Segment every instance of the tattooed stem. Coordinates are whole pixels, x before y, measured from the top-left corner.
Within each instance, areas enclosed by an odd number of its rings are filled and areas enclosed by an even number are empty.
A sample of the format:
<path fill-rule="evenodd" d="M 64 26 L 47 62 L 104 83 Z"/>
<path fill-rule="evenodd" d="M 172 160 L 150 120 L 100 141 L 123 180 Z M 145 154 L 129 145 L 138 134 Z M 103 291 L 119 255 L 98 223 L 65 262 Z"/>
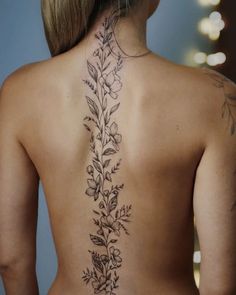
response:
<path fill-rule="evenodd" d="M 90 78 L 84 80 L 92 93 L 92 97 L 86 96 L 91 115 L 84 118 L 89 122 L 95 124 L 95 131 L 86 124 L 85 127 L 91 134 L 91 150 L 94 155 L 92 162 L 87 168 L 87 172 L 90 177 L 87 179 L 88 187 L 86 191 L 86 196 L 93 197 L 95 202 L 99 201 L 98 209 L 93 211 L 96 216 L 93 220 L 97 228 L 96 234 L 90 234 L 90 239 L 95 249 L 99 248 L 99 251 L 90 251 L 92 262 L 92 268 L 84 271 L 82 277 L 86 284 L 90 282 L 95 294 L 100 294 L 115 295 L 114 290 L 118 288 L 118 282 L 119 278 L 116 271 L 122 264 L 121 251 L 117 248 L 118 240 L 122 229 L 127 235 L 128 233 L 124 223 L 129 221 L 130 215 L 131 205 L 127 206 L 123 205 L 121 209 L 117 209 L 119 202 L 119 194 L 124 188 L 124 184 L 118 185 L 113 185 L 113 177 L 120 169 L 121 160 L 116 164 L 112 166 L 112 159 L 116 161 L 115 156 L 119 152 L 122 139 L 122 135 L 118 133 L 118 124 L 114 121 L 110 123 L 113 114 L 119 109 L 120 103 L 118 103 L 109 108 L 109 102 L 118 99 L 119 93 L 123 85 L 117 73 L 122 69 L 123 61 L 121 55 L 115 56 L 111 54 L 110 48 L 113 42 L 113 35 L 111 26 L 113 22 L 113 16 L 105 20 L 102 30 L 95 35 L 99 42 L 99 46 L 94 52 L 93 56 L 94 58 L 87 62 L 88 70 Z"/>
<path fill-rule="evenodd" d="M 211 70 L 205 68 L 204 70 L 207 75 L 212 79 L 213 83 L 214 86 L 222 90 L 224 97 L 224 102 L 222 106 L 222 118 L 226 119 L 229 126 L 230 132 L 233 136 L 236 132 L 236 116 L 234 115 L 234 111 L 236 107 L 236 101 L 235 84 L 231 81 L 219 73 L 215 71 Z"/>

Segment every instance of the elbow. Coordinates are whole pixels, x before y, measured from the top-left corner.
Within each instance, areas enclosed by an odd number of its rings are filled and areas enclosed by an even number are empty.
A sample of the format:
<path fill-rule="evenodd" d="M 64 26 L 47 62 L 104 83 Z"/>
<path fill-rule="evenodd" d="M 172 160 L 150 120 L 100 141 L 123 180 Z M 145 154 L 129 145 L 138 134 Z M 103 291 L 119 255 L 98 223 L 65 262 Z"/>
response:
<path fill-rule="evenodd" d="M 11 257 L 13 256 L 9 257 L 10 256 L 5 254 L 7 253 L 1 253 L 0 258 L 0 275 L 2 275 L 2 276 L 7 273 L 9 272 L 9 270 L 13 268 L 13 264 L 14 266 L 16 262 L 16 260 Z"/>
<path fill-rule="evenodd" d="M 3 277 L 14 277 L 19 275 L 19 274 L 31 272 L 35 270 L 35 261 L 31 261 L 27 258 L 21 257 L 17 257 L 6 259 L 6 257 L 1 259 L 0 260 L 0 275 Z"/>
<path fill-rule="evenodd" d="M 0 275 L 3 276 L 4 274 L 5 273 L 6 273 L 8 269 L 8 265 L 1 263 L 0 266 Z"/>
<path fill-rule="evenodd" d="M 31 269 L 31 271 L 35 269 L 36 259 L 36 251 L 34 247 L 25 247 L 25 245 L 21 245 L 19 244 L 15 247 L 9 247 L 9 243 L 4 243 L 4 241 L 1 241 L 0 246 L 0 274 L 3 276 L 11 276 L 18 275 L 26 271 L 29 272 Z"/>
<path fill-rule="evenodd" d="M 4 258 L 0 260 L 0 275 L 3 277 L 10 274 L 14 274 L 13 273 L 18 271 L 19 267 L 19 265 L 23 262 L 19 262 L 18 259 L 8 259 Z"/>

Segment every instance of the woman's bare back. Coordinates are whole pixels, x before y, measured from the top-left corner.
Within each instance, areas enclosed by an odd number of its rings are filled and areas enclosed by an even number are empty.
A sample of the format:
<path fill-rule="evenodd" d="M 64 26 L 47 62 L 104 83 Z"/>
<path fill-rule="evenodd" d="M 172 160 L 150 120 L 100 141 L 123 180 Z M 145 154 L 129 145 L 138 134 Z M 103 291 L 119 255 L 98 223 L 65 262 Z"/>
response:
<path fill-rule="evenodd" d="M 49 294 L 121 294 L 198 294 L 193 277 L 193 189 L 196 170 L 204 149 L 204 135 L 198 118 L 199 110 L 197 99 L 182 77 L 196 74 L 194 70 L 174 65 L 152 54 L 140 57 L 126 59 L 116 52 L 110 52 L 107 44 L 99 45 L 99 40 L 95 40 L 91 50 L 87 48 L 79 48 L 53 60 L 35 66 L 35 75 L 46 72 L 48 76 L 44 86 L 35 85 L 37 90 L 31 111 L 30 125 L 22 130 L 22 141 L 40 176 L 45 192 L 58 257 L 59 267 L 56 279 Z"/>
<path fill-rule="evenodd" d="M 1 90 L 0 110 L 0 270 L 4 275 L 4 283 L 9 294 L 15 290 L 20 294 L 38 294 L 35 270 L 35 244 L 37 212 L 37 185 L 40 176 L 45 193 L 58 259 L 58 270 L 56 278 L 49 291 L 49 295 L 97 294 L 102 295 L 190 295 L 199 293 L 194 281 L 193 268 L 194 229 L 193 220 L 195 216 L 202 254 L 200 295 L 235 294 L 235 268 L 236 264 L 235 247 L 235 202 L 236 124 L 235 105 L 236 89 L 232 82 L 212 71 L 194 69 L 173 64 L 147 51 L 144 36 L 145 21 L 140 7 L 137 19 L 135 15 L 122 19 L 119 29 L 114 32 L 114 14 L 100 19 L 86 37 L 71 50 L 47 61 L 24 67 L 8 78 Z M 215 257 L 220 257 L 220 263 L 215 264 Z M 141 19 L 141 27 L 135 27 Z M 130 54 L 123 50 L 123 44 Z"/>

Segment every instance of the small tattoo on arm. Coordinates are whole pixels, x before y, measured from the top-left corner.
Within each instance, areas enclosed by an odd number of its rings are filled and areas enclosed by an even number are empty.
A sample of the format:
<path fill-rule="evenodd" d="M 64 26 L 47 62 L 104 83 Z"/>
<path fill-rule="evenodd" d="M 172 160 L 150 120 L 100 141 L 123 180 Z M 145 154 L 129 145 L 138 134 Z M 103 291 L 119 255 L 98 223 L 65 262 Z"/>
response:
<path fill-rule="evenodd" d="M 115 175 L 120 171 L 122 160 L 116 157 L 119 153 L 121 144 L 123 139 L 117 123 L 113 118 L 114 114 L 119 110 L 120 104 L 118 100 L 123 84 L 119 74 L 123 67 L 124 59 L 120 53 L 115 48 L 112 28 L 116 19 L 115 15 L 105 19 L 101 29 L 95 36 L 99 47 L 95 50 L 91 59 L 87 61 L 87 68 L 89 76 L 84 82 L 90 91 L 86 98 L 90 114 L 84 118 L 84 125 L 87 131 L 91 134 L 90 139 L 90 151 L 92 155 L 91 163 L 87 167 L 87 189 L 85 194 L 97 204 L 96 210 L 93 210 L 91 219 L 95 226 L 97 232 L 89 234 L 93 249 L 88 251 L 91 258 L 91 265 L 83 271 L 82 278 L 84 282 L 92 287 L 94 294 L 99 294 L 116 295 L 116 292 L 119 287 L 119 276 L 118 271 L 123 265 L 122 251 L 118 244 L 121 234 L 129 235 L 127 225 L 130 221 L 132 205 L 128 205 L 120 204 L 120 195 L 124 188 L 124 184 L 116 184 L 114 181 Z"/>
<path fill-rule="evenodd" d="M 222 118 L 227 120 L 227 121 L 231 135 L 232 135 L 236 134 L 236 116 L 235 112 L 236 108 L 236 84 L 221 74 L 215 71 L 205 68 L 204 67 L 204 72 L 212 79 L 213 83 L 214 86 L 220 89 L 222 89 L 222 91 L 224 95 L 224 102 L 222 106 Z"/>

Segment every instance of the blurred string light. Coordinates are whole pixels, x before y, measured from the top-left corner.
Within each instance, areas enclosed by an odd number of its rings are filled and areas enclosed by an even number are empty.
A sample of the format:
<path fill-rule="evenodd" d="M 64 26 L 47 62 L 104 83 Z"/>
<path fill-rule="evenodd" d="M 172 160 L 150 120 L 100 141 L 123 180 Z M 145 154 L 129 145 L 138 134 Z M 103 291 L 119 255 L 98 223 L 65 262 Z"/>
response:
<path fill-rule="evenodd" d="M 220 36 L 221 31 L 224 29 L 225 25 L 224 20 L 223 22 L 222 16 L 219 12 L 215 11 L 214 10 L 207 18 L 203 18 L 199 23 L 199 31 L 203 34 L 208 35 L 208 37 L 212 40 L 218 40 Z"/>
<path fill-rule="evenodd" d="M 199 31 L 204 35 L 206 35 L 209 39 L 211 42 L 218 40 L 220 37 L 221 32 L 225 27 L 225 23 L 224 21 L 221 13 L 215 10 L 215 6 L 217 6 L 220 4 L 221 0 L 198 0 L 199 4 L 203 6 L 209 6 L 213 7 L 213 10 L 208 17 L 203 18 L 199 23 L 198 26 Z M 210 54 L 203 52 L 199 51 L 195 51 L 194 55 L 193 56 L 193 60 L 195 64 L 200 65 L 206 64 L 212 67 L 225 63 L 227 58 L 224 52 L 210 53 Z"/>
<path fill-rule="evenodd" d="M 211 6 L 216 6 L 220 4 L 221 0 L 199 0 L 199 3 L 204 6 L 208 6 L 213 5 Z"/>
<path fill-rule="evenodd" d="M 195 281 L 198 288 L 200 284 L 200 277 L 199 266 L 201 262 L 201 252 L 199 251 L 195 251 L 193 257 L 193 261 L 195 265 L 194 275 L 195 279 Z"/>
<path fill-rule="evenodd" d="M 205 52 L 196 52 L 194 55 L 194 62 L 197 64 L 201 65 L 206 63 L 210 66 L 215 66 L 223 64 L 226 60 L 226 56 L 223 52 L 219 52 L 207 55 Z"/>
<path fill-rule="evenodd" d="M 194 254 L 193 259 L 194 263 L 199 264 L 200 264 L 201 260 L 201 252 L 199 251 L 195 251 Z"/>

